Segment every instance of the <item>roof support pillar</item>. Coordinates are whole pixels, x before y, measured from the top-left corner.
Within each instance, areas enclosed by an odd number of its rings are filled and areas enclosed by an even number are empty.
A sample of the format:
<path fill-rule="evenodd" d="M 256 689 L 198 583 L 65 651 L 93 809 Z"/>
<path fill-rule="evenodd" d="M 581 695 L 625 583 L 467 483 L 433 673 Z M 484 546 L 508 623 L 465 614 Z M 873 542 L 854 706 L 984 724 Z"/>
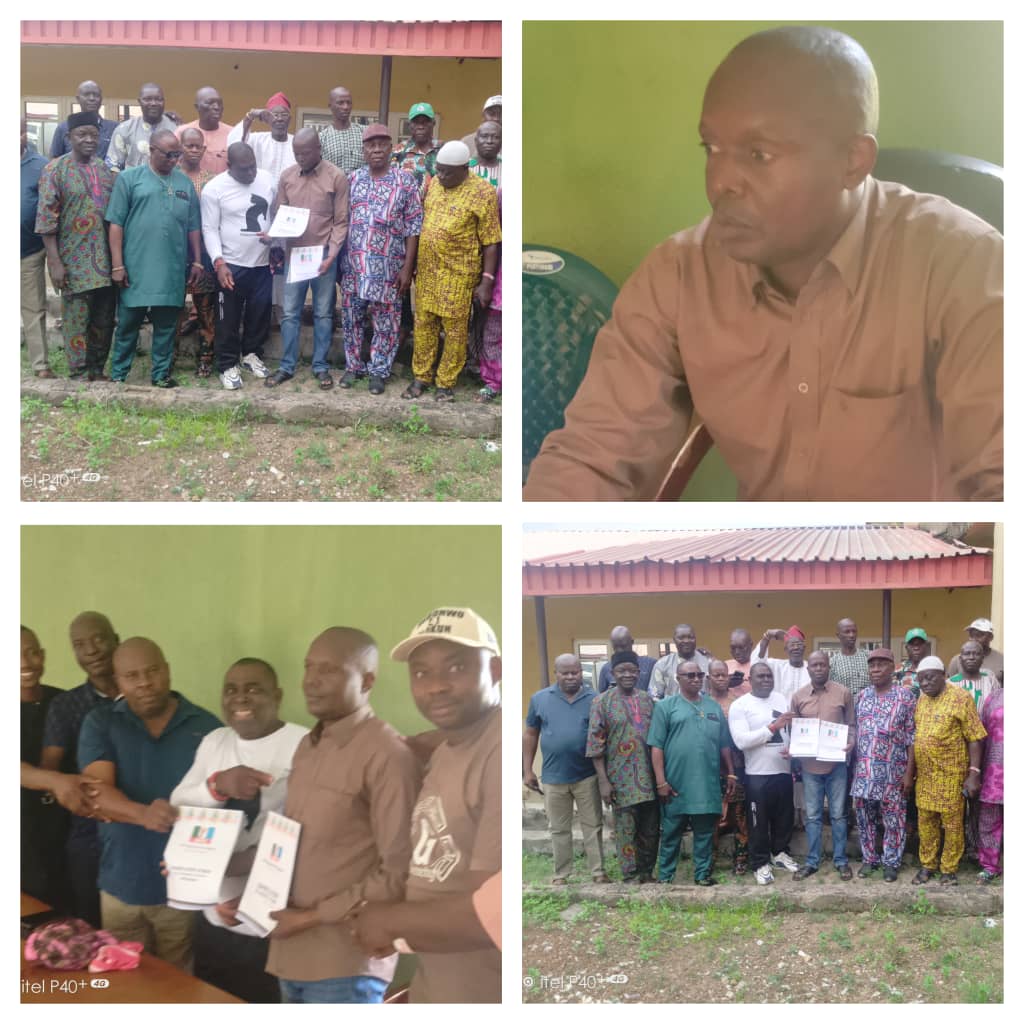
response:
<path fill-rule="evenodd" d="M 892 589 L 883 589 L 882 594 L 882 646 L 891 650 L 891 625 L 892 603 Z"/>
<path fill-rule="evenodd" d="M 378 123 L 388 126 L 388 117 L 390 105 L 391 76 L 392 72 L 392 56 L 383 56 L 381 62 L 381 69 L 380 90 Z M 397 149 L 397 138 L 394 140 Z"/>
<path fill-rule="evenodd" d="M 551 685 L 548 673 L 549 660 L 548 655 L 548 644 L 546 627 L 545 600 L 543 596 L 534 598 L 535 615 L 538 645 L 539 661 L 539 684 L 538 689 L 544 689 Z"/>

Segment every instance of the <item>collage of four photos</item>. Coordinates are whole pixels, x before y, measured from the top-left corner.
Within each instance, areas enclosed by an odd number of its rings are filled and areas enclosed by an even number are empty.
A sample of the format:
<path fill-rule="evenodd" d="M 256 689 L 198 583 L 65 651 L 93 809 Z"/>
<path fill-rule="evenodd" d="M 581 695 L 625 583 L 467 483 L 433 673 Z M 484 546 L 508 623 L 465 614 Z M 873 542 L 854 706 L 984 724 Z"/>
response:
<path fill-rule="evenodd" d="M 39 1004 L 1005 1004 L 1003 778 L 1004 607 L 1003 302 L 1004 51 L 1012 25 L 1001 20 L 628 21 L 508 19 L 472 21 L 19 21 L 21 105 L 21 1002 Z"/>

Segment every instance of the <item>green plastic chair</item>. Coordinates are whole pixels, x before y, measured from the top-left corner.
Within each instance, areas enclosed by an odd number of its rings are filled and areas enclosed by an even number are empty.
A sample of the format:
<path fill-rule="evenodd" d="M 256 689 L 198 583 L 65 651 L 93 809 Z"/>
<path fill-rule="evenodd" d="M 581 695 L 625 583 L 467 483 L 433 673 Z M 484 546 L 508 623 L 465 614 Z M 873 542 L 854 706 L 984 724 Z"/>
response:
<path fill-rule="evenodd" d="M 523 354 L 522 471 L 524 483 L 530 466 L 547 434 L 563 426 L 565 408 L 574 395 L 585 374 L 597 332 L 609 318 L 619 288 L 592 264 L 569 252 L 545 245 L 523 244 Z"/>

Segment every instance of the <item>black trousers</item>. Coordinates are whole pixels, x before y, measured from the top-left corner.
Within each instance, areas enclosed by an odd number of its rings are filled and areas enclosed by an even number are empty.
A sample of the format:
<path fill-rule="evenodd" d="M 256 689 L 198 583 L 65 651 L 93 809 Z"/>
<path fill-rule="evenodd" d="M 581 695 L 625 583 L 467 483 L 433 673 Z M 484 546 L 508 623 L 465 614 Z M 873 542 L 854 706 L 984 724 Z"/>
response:
<path fill-rule="evenodd" d="M 793 784 L 790 774 L 755 775 L 747 773 L 745 785 L 751 869 L 755 870 L 770 862 L 771 857 L 782 852 L 788 853 L 794 824 Z"/>
<path fill-rule="evenodd" d="M 100 843 L 97 835 L 78 835 L 72 834 L 67 841 L 67 866 L 68 876 L 73 895 L 73 904 L 75 916 L 88 922 L 97 928 L 101 928 L 100 901 L 98 883 L 98 876 L 100 856 Z"/>
<path fill-rule="evenodd" d="M 269 335 L 272 300 L 272 277 L 268 266 L 249 268 L 228 264 L 234 283 L 234 289 L 220 291 L 221 311 L 216 334 L 217 372 L 223 372 L 240 363 L 242 356 L 254 353 L 262 360 L 265 343 Z"/>
<path fill-rule="evenodd" d="M 198 913 L 194 941 L 194 972 L 196 977 L 249 1003 L 280 1003 L 280 986 L 277 978 L 266 973 L 265 969 L 270 939 L 240 934 L 212 925 L 202 913 Z"/>

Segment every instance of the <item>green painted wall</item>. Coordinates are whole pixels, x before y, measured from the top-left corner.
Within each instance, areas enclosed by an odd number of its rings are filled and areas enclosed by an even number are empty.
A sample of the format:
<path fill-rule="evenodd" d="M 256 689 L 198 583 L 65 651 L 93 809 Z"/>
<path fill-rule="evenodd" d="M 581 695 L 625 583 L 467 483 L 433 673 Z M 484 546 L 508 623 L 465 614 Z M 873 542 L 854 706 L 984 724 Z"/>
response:
<path fill-rule="evenodd" d="M 228 527 L 210 526 L 88 527 L 24 527 L 22 531 L 22 622 L 36 631 L 47 653 L 44 683 L 67 689 L 83 679 L 67 640 L 68 623 L 80 612 L 92 608 L 108 615 L 121 637 L 147 635 L 161 646 L 170 665 L 173 687 L 220 716 L 220 687 L 227 666 L 241 656 L 261 656 L 276 667 L 285 695 L 282 707 L 285 719 L 311 725 L 301 693 L 302 662 L 311 639 L 329 625 L 352 625 L 373 634 L 381 650 L 381 668 L 371 701 L 377 713 L 403 732 L 427 728 L 410 698 L 406 666 L 390 661 L 388 653 L 432 607 L 448 604 L 472 606 L 501 633 L 500 534 L 499 527 Z"/>
<path fill-rule="evenodd" d="M 698 222 L 709 213 L 704 191 L 704 155 L 697 145 L 697 126 L 706 80 L 730 49 L 744 37 L 780 22 L 525 22 L 523 28 L 523 242 L 566 248 L 591 262 L 620 285 L 653 246 L 677 230 Z M 949 150 L 1003 164 L 1003 35 L 1001 22 L 827 22 L 857 39 L 872 57 L 879 78 L 881 106 L 880 145 Z M 687 497 L 735 497 L 735 484 L 714 451 L 687 490 Z"/>

